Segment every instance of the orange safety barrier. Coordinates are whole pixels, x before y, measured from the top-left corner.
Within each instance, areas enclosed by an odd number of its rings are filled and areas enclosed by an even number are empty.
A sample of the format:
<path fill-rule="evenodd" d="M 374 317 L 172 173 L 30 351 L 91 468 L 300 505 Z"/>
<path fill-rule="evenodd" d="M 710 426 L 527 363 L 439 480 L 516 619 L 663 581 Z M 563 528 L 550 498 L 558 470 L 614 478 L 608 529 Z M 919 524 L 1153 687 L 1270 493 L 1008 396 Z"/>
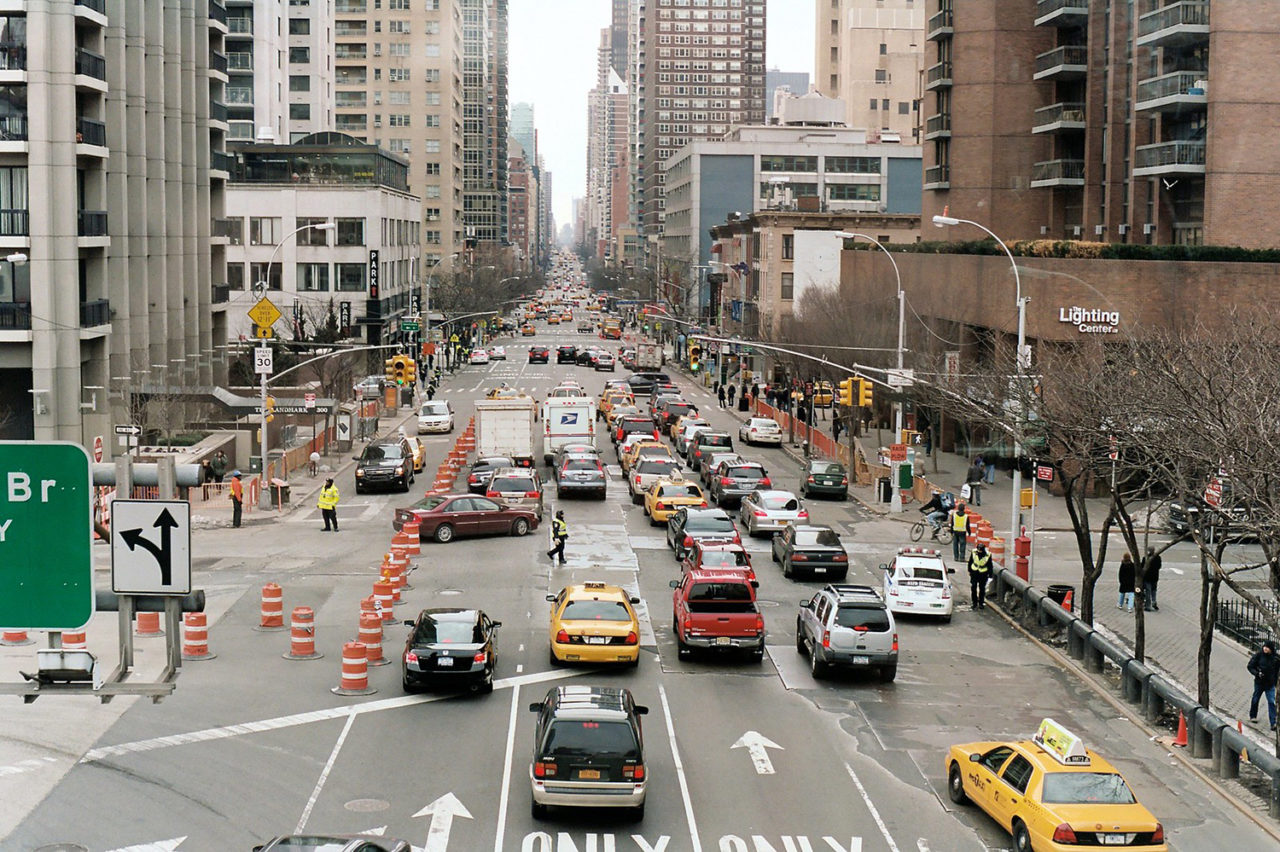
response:
<path fill-rule="evenodd" d="M 384 563 L 380 570 L 381 581 L 390 585 L 393 606 L 402 603 L 400 592 L 402 585 L 402 575 L 398 565 L 391 563 Z"/>
<path fill-rule="evenodd" d="M 290 651 L 282 656 L 286 659 L 293 660 L 306 660 L 319 659 L 324 655 L 315 652 L 314 631 L 314 611 L 309 607 L 296 607 L 292 610 L 291 621 Z"/>
<path fill-rule="evenodd" d="M 376 614 L 362 612 L 359 619 L 358 642 L 366 647 L 366 657 L 368 665 L 378 666 L 390 664 L 390 660 L 386 659 L 383 654 L 382 645 L 383 634 L 381 621 Z"/>
<path fill-rule="evenodd" d="M 62 634 L 62 647 L 66 649 L 75 650 L 85 650 L 87 647 L 86 632 L 82 630 L 80 631 L 64 631 Z"/>
<path fill-rule="evenodd" d="M 23 646 L 33 644 L 35 640 L 30 638 L 26 630 L 6 630 L 0 631 L 0 645 L 7 646 Z"/>
<path fill-rule="evenodd" d="M 278 584 L 268 583 L 262 587 L 261 597 L 259 630 L 283 630 L 283 596 L 282 589 Z"/>
<path fill-rule="evenodd" d="M 217 656 L 209 652 L 208 641 L 207 615 L 202 612 L 184 613 L 183 622 L 184 639 L 182 651 L 182 659 L 188 661 L 209 660 Z"/>
<path fill-rule="evenodd" d="M 969 531 L 966 536 L 966 542 L 969 547 L 973 547 L 977 538 L 977 529 L 984 519 L 980 514 L 969 512 L 970 523 L 969 526 Z"/>
<path fill-rule="evenodd" d="M 1188 733 L 1186 721 L 1184 713 L 1180 710 L 1177 734 L 1175 739 L 1171 744 L 1172 746 L 1184 748 L 1188 746 Z"/>
<path fill-rule="evenodd" d="M 135 635 L 141 637 L 155 637 L 164 635 L 160 620 L 160 613 L 148 612 L 136 613 L 136 624 Z"/>
<path fill-rule="evenodd" d="M 988 548 L 991 553 L 993 561 L 997 564 L 1003 566 L 1005 563 L 1005 541 L 1003 537 L 993 536 L 990 541 Z"/>
<path fill-rule="evenodd" d="M 384 624 L 394 620 L 393 608 L 394 604 L 393 590 L 389 581 L 379 580 L 373 584 L 373 591 L 375 599 L 382 609 L 382 620 Z"/>
<path fill-rule="evenodd" d="M 989 545 L 993 536 L 993 528 L 989 522 L 984 521 L 977 525 L 975 536 L 976 543 L 985 545 Z"/>
<path fill-rule="evenodd" d="M 335 694 L 347 696 L 369 695 L 378 691 L 368 685 L 368 661 L 366 648 L 361 642 L 347 642 L 342 645 L 342 660 L 340 685 L 330 689 Z"/>
<path fill-rule="evenodd" d="M 420 543 L 420 524 L 415 521 L 405 522 L 402 528 L 404 532 L 408 535 L 414 544 Z"/>

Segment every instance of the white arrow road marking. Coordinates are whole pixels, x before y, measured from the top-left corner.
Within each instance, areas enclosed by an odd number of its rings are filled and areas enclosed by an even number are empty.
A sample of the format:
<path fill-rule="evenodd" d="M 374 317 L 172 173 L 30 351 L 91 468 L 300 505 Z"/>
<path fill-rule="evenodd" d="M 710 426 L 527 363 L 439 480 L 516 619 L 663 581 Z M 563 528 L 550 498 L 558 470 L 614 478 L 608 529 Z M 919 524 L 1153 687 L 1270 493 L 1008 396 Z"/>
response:
<path fill-rule="evenodd" d="M 732 745 L 730 749 L 744 748 L 748 750 L 756 771 L 760 775 L 773 775 L 775 771 L 766 749 L 768 748 L 785 749 L 757 732 L 753 731 L 747 731 Z"/>
<path fill-rule="evenodd" d="M 446 852 L 454 817 L 473 819 L 471 814 L 451 791 L 429 804 L 413 815 L 415 819 L 427 815 L 432 817 L 424 852 Z"/>
<path fill-rule="evenodd" d="M 361 836 L 384 836 L 388 827 L 386 825 L 360 832 Z"/>
<path fill-rule="evenodd" d="M 157 841 L 110 850 L 110 852 L 173 852 L 186 840 L 186 836 L 165 840 Z"/>

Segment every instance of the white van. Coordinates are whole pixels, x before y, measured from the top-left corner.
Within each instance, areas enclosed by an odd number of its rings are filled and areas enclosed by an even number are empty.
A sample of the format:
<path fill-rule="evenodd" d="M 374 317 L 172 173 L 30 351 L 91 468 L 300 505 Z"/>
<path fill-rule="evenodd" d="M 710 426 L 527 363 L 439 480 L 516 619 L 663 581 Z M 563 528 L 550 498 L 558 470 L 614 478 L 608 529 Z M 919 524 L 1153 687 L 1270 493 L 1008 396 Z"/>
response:
<path fill-rule="evenodd" d="M 550 465 L 557 450 L 566 444 L 581 443 L 594 444 L 596 423 L 596 401 L 589 397 L 548 398 L 543 404 L 544 460 Z"/>

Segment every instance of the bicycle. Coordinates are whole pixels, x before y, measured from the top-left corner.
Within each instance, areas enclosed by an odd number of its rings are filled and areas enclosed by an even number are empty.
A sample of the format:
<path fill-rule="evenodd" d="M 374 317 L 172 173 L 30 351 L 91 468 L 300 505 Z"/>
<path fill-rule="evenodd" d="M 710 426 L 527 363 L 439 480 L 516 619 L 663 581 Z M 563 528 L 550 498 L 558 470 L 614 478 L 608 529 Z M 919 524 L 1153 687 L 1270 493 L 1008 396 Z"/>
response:
<path fill-rule="evenodd" d="M 910 537 L 913 542 L 918 542 L 923 538 L 927 530 L 931 530 L 932 526 L 926 519 L 921 519 L 913 524 L 910 530 Z M 950 544 L 952 540 L 952 532 L 947 526 L 943 525 L 937 529 L 935 540 L 940 544 L 945 545 Z"/>

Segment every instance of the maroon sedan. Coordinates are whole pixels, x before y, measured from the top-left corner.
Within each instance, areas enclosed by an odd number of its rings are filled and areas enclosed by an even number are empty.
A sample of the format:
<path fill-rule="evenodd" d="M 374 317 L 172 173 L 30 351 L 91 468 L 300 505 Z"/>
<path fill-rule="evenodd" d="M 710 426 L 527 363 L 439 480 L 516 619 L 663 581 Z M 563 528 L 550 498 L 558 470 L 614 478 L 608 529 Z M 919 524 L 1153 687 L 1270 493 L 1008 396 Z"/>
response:
<path fill-rule="evenodd" d="M 432 539 L 440 543 L 447 543 L 460 536 L 497 535 L 505 534 L 524 536 L 539 525 L 534 511 L 508 507 L 486 497 L 469 494 L 451 494 L 447 495 L 429 495 L 408 508 L 397 508 L 393 521 L 393 527 L 398 533 L 407 522 L 417 519 L 421 541 Z"/>

